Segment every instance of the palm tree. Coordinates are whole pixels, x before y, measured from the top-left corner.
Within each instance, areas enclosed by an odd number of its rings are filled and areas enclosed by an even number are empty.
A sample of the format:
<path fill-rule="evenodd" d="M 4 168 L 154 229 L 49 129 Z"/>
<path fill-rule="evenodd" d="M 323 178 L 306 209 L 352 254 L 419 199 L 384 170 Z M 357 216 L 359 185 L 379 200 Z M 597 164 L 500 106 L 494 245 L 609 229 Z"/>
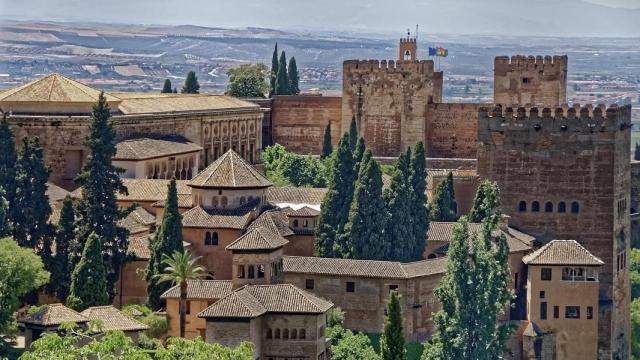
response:
<path fill-rule="evenodd" d="M 171 257 L 164 255 L 162 263 L 166 265 L 163 273 L 156 275 L 160 282 L 171 281 L 173 285 L 180 284 L 180 302 L 179 306 L 180 326 L 180 337 L 185 337 L 185 331 L 186 306 L 187 292 L 187 281 L 200 279 L 206 270 L 198 264 L 200 257 L 194 257 L 186 250 L 182 252 L 176 250 Z"/>

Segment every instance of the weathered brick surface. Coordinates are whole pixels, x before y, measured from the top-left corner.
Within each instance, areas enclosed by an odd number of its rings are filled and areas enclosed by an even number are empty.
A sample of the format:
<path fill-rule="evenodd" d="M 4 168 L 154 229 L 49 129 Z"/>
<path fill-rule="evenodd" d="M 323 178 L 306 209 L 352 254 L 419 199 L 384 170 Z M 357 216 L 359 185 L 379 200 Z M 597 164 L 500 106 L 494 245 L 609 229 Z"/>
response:
<path fill-rule="evenodd" d="M 458 104 L 450 103 L 444 103 L 442 104 L 428 104 L 426 114 L 426 123 L 425 142 L 428 157 L 441 158 L 471 158 L 475 159 L 477 148 L 477 117 L 478 109 L 487 104 L 469 103 L 462 103 Z"/>

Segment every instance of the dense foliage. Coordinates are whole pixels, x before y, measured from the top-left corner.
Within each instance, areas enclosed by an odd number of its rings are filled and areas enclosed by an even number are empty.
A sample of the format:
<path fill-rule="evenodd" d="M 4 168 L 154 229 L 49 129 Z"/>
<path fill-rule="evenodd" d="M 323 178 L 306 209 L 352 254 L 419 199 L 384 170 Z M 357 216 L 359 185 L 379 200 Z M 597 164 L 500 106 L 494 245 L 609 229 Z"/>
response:
<path fill-rule="evenodd" d="M 408 204 L 412 203 L 411 199 L 414 197 L 412 185 L 409 180 L 410 168 L 410 152 L 406 151 L 401 153 L 396 162 L 389 188 L 385 190 L 384 194 L 386 209 L 388 213 L 387 232 L 389 247 L 386 259 L 396 261 L 408 261 L 412 260 L 411 248 L 410 244 L 414 238 L 414 229 L 413 218 L 407 208 Z"/>
<path fill-rule="evenodd" d="M 291 57 L 289 61 L 288 71 L 289 89 L 289 95 L 297 95 L 300 93 L 299 84 L 299 77 L 297 65 L 295 57 Z"/>
<path fill-rule="evenodd" d="M 68 306 L 78 311 L 82 311 L 93 306 L 109 305 L 109 295 L 107 289 L 106 270 L 102 254 L 103 254 L 100 236 L 95 233 L 91 233 L 86 241 L 80 262 L 76 265 L 71 277 L 71 285 L 69 295 L 67 299 Z"/>
<path fill-rule="evenodd" d="M 258 64 L 245 64 L 238 67 L 229 69 L 227 72 L 229 78 L 229 82 L 226 93 L 228 95 L 238 97 L 251 97 L 264 98 L 266 93 L 269 91 L 269 86 L 266 80 L 269 75 L 269 71 L 266 65 L 260 63 Z"/>
<path fill-rule="evenodd" d="M 287 60 L 285 51 L 282 51 L 278 59 L 278 47 L 276 42 L 274 49 L 270 74 L 269 92 L 269 96 L 280 95 L 297 95 L 300 93 L 299 84 L 299 74 L 295 57 L 291 57 L 287 65 Z"/>
<path fill-rule="evenodd" d="M 277 77 L 278 67 L 279 69 L 278 50 L 278 46 L 277 42 L 276 42 L 272 56 L 272 63 L 270 71 L 270 82 L 269 97 L 271 97 L 276 94 L 275 93 Z"/>
<path fill-rule="evenodd" d="M 16 152 L 13 133 L 8 122 L 8 113 L 4 111 L 2 122 L 0 122 L 0 188 L 4 189 L 5 193 L 5 197 L 9 204 L 11 210 L 15 192 L 15 169 L 17 157 Z"/>
<path fill-rule="evenodd" d="M 331 356 L 332 360 L 360 360 L 364 359 L 371 360 L 380 360 L 382 359 L 372 346 L 369 337 L 362 333 L 354 333 L 350 330 L 346 330 L 338 326 L 330 330 L 330 332 L 334 341 L 331 347 Z"/>
<path fill-rule="evenodd" d="M 200 86 L 196 75 L 194 71 L 189 71 L 185 80 L 184 86 L 183 87 L 181 91 L 184 94 L 198 94 L 199 92 Z"/>
<path fill-rule="evenodd" d="M 173 88 L 170 79 L 166 79 L 164 82 L 163 88 L 161 91 L 161 93 L 173 93 Z"/>
<path fill-rule="evenodd" d="M 456 213 L 456 209 L 455 196 L 453 184 L 453 175 L 450 171 L 447 176 L 437 187 L 432 198 L 430 210 L 431 220 L 435 221 L 448 222 L 455 221 L 457 216 Z"/>
<path fill-rule="evenodd" d="M 383 331 L 380 343 L 382 359 L 385 360 L 406 360 L 406 354 L 404 334 L 402 312 L 400 302 L 400 297 L 397 291 L 391 291 L 389 298 L 383 327 Z"/>
<path fill-rule="evenodd" d="M 410 160 L 410 174 L 409 178 L 412 190 L 410 213 L 413 225 L 412 240 L 408 248 L 410 261 L 416 261 L 422 259 L 426 241 L 427 233 L 429 226 L 429 212 L 427 207 L 426 188 L 426 158 L 424 145 L 422 142 L 418 142 L 415 147 Z"/>
<path fill-rule="evenodd" d="M 327 161 L 323 161 L 315 157 L 300 155 L 288 152 L 282 145 L 276 144 L 266 148 L 262 156 L 265 163 L 266 177 L 277 186 L 317 187 L 325 187 L 327 184 Z"/>
<path fill-rule="evenodd" d="M 331 134 L 331 123 L 329 122 L 326 127 L 325 130 L 323 138 L 323 145 L 322 149 L 321 158 L 324 159 L 330 157 L 333 150 Z"/>
<path fill-rule="evenodd" d="M 499 207 L 500 195 L 499 189 L 497 183 L 485 180 L 479 185 L 473 201 L 473 205 L 468 215 L 469 222 L 479 223 L 485 218 L 492 214 L 493 211 Z"/>
<path fill-rule="evenodd" d="M 285 51 L 282 51 L 280 56 L 276 78 L 275 95 L 290 95 L 290 87 L 289 76 L 287 68 L 286 54 Z"/>
<path fill-rule="evenodd" d="M 63 201 L 59 220 L 55 227 L 56 252 L 53 258 L 53 265 L 51 270 L 52 276 L 52 280 L 49 287 L 50 292 L 62 301 L 65 301 L 69 293 L 71 284 L 71 274 L 74 269 L 73 259 L 69 257 L 75 246 L 76 237 L 75 228 L 75 214 L 71 197 L 68 194 Z"/>

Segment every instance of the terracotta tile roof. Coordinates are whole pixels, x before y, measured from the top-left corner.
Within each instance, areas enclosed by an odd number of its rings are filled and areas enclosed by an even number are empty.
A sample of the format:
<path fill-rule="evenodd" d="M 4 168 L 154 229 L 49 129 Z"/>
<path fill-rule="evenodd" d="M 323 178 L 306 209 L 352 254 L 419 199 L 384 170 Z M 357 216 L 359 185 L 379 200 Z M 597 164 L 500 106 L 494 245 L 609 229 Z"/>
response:
<path fill-rule="evenodd" d="M 191 194 L 178 194 L 178 207 L 181 208 L 189 208 L 193 207 L 193 198 Z M 161 200 L 151 204 L 152 207 L 157 208 L 164 208 L 165 202 L 165 200 Z"/>
<path fill-rule="evenodd" d="M 66 196 L 71 194 L 70 192 L 52 183 L 47 182 L 47 189 L 46 193 L 49 198 L 49 202 L 52 204 L 63 200 Z"/>
<path fill-rule="evenodd" d="M 245 229 L 251 220 L 253 215 L 252 209 L 244 207 L 237 209 L 205 209 L 199 206 L 197 206 L 183 213 L 183 227 L 208 228 L 212 229 L 217 228 L 224 229 Z"/>
<path fill-rule="evenodd" d="M 275 204 L 307 204 L 320 206 L 327 192 L 327 188 L 306 188 L 302 187 L 298 188 L 294 187 L 272 187 L 267 190 L 267 198 L 270 203 Z M 281 206 L 278 207 L 284 207 L 287 205 Z"/>
<path fill-rule="evenodd" d="M 320 215 L 320 211 L 314 209 L 307 206 L 303 206 L 302 208 L 296 210 L 291 209 L 287 214 L 287 215 L 297 217 L 315 217 Z"/>
<path fill-rule="evenodd" d="M 428 181 L 433 179 L 435 177 L 446 177 L 450 171 L 455 178 L 470 178 L 468 179 L 478 178 L 478 174 L 477 174 L 476 170 L 452 169 L 427 169 L 426 173 Z"/>
<path fill-rule="evenodd" d="M 74 80 L 68 78 L 56 73 L 54 73 L 20 86 L 3 92 L 0 96 L 0 102 L 60 102 L 67 103 L 71 102 L 92 103 L 96 103 L 101 92 Z M 105 96 L 107 101 L 119 101 L 119 99 L 106 93 Z"/>
<path fill-rule="evenodd" d="M 506 237 L 510 252 L 518 252 L 531 250 L 533 242 L 535 238 L 512 228 L 508 228 L 508 232 L 497 230 L 494 233 L 494 237 L 502 234 Z M 430 222 L 429 228 L 427 232 L 427 241 L 451 242 L 453 238 L 453 230 L 456 223 L 454 222 Z M 477 235 L 482 232 L 482 224 L 478 223 L 469 223 L 469 229 L 471 233 Z M 439 252 L 445 251 L 449 248 L 446 246 L 439 248 Z"/>
<path fill-rule="evenodd" d="M 411 263 L 404 263 L 389 261 L 361 260 L 311 257 L 285 256 L 283 259 L 283 271 L 286 273 L 295 273 L 325 275 L 344 276 L 351 276 L 371 278 L 381 278 L 402 279 L 425 276 L 443 273 L 446 269 L 446 259 L 439 259 L 427 260 Z"/>
<path fill-rule="evenodd" d="M 227 246 L 226 250 L 234 251 L 243 250 L 274 250 L 280 248 L 289 243 L 289 241 L 276 232 L 270 230 L 262 227 L 258 227 L 251 230 Z"/>
<path fill-rule="evenodd" d="M 195 187 L 230 188 L 265 188 L 273 185 L 261 174 L 247 162 L 232 150 L 229 150 L 214 162 L 197 175 L 190 181 L 189 185 Z"/>
<path fill-rule="evenodd" d="M 269 210 L 263 212 L 257 219 L 250 224 L 249 229 L 259 228 L 260 227 L 265 228 L 271 231 L 279 234 L 284 237 L 289 236 L 295 234 L 289 226 L 289 223 L 284 212 L 279 210 Z"/>
<path fill-rule="evenodd" d="M 255 104 L 232 97 L 220 95 L 208 94 L 190 95 L 181 94 L 162 96 L 150 96 L 142 94 L 135 94 L 128 96 L 124 96 L 118 108 L 124 114 L 143 114 L 181 112 L 199 112 L 210 111 L 239 110 L 252 110 L 259 111 L 259 106 Z"/>
<path fill-rule="evenodd" d="M 100 320 L 102 323 L 102 330 L 107 331 L 115 330 L 128 331 L 137 331 L 148 330 L 148 326 L 134 319 L 127 316 L 113 306 L 98 306 L 86 309 L 81 314 L 89 320 Z"/>
<path fill-rule="evenodd" d="M 56 326 L 66 322 L 84 323 L 89 322 L 87 318 L 81 314 L 59 303 L 54 304 L 45 305 L 35 313 L 27 315 L 19 321 L 26 324 L 32 324 L 46 326 Z"/>
<path fill-rule="evenodd" d="M 116 195 L 118 201 L 141 202 L 155 202 L 159 201 L 164 202 L 167 196 L 168 186 L 170 180 L 150 179 L 122 179 L 123 185 L 127 187 L 129 195 L 118 193 Z M 187 186 L 188 180 L 176 180 L 178 196 L 183 195 L 191 195 L 191 188 Z M 82 188 L 78 188 L 72 192 L 72 197 L 77 198 L 81 197 Z"/>
<path fill-rule="evenodd" d="M 203 148 L 197 144 L 190 141 L 184 137 L 179 135 L 174 135 L 155 138 L 151 138 L 147 137 L 131 139 L 121 141 L 116 144 L 116 154 L 113 159 L 116 160 L 142 160 L 169 156 L 201 151 Z"/>
<path fill-rule="evenodd" d="M 151 228 L 156 222 L 156 217 L 143 208 L 139 206 L 129 213 L 127 217 L 119 221 L 118 225 L 127 229 L 130 234 L 135 234 L 143 232 L 148 232 Z"/>
<path fill-rule="evenodd" d="M 553 240 L 544 246 L 523 258 L 523 263 L 530 265 L 572 265 L 599 266 L 604 264 L 604 262 L 592 254 L 575 240 Z"/>
<path fill-rule="evenodd" d="M 276 313 L 299 314 L 320 314 L 324 313 L 332 307 L 333 303 L 308 292 L 298 288 L 290 284 L 281 284 L 279 285 L 248 285 L 238 289 L 226 297 L 221 299 L 200 313 L 198 317 L 211 318 L 254 318 L 269 312 Z"/>
<path fill-rule="evenodd" d="M 152 235 L 145 234 L 140 236 L 130 236 L 128 239 L 128 252 L 140 260 L 148 260 L 151 256 L 151 252 L 149 246 L 151 239 L 150 239 Z"/>
<path fill-rule="evenodd" d="M 61 214 L 61 208 L 60 208 L 57 206 L 52 206 L 52 211 L 50 215 L 49 220 L 50 223 L 55 225 L 59 222 Z"/>
<path fill-rule="evenodd" d="M 207 299 L 211 300 L 223 298 L 232 292 L 232 282 L 225 280 L 189 280 L 187 283 L 187 298 L 192 299 Z M 169 298 L 179 298 L 180 294 L 180 288 L 178 284 L 165 292 L 160 297 L 164 299 Z"/>

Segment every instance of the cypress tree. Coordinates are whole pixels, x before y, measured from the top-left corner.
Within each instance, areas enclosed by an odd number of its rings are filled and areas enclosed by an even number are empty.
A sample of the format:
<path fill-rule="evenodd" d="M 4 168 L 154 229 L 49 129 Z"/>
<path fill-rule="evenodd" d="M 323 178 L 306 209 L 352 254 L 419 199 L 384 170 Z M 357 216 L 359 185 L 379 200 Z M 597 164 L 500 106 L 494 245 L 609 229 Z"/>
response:
<path fill-rule="evenodd" d="M 174 87 L 173 92 L 175 94 L 177 94 L 178 93 L 177 88 Z"/>
<path fill-rule="evenodd" d="M 363 157 L 367 149 L 366 144 L 363 138 L 361 138 L 363 137 L 359 138 L 354 151 L 354 173 L 356 176 L 359 174 L 359 170 L 361 162 L 363 161 Z"/>
<path fill-rule="evenodd" d="M 52 276 L 51 284 L 54 285 L 53 292 L 59 300 L 64 301 L 68 296 L 70 290 L 71 274 L 74 269 L 75 265 L 70 255 L 78 244 L 76 244 L 75 221 L 75 214 L 71 197 L 68 194 L 63 201 L 59 220 L 56 226 L 55 232 L 56 246 L 56 253 L 54 259 L 55 265 L 51 272 Z"/>
<path fill-rule="evenodd" d="M 170 80 L 171 79 L 165 79 L 163 88 L 161 92 L 162 93 L 173 93 L 173 89 L 172 84 Z"/>
<path fill-rule="evenodd" d="M 479 223 L 485 218 L 492 214 L 500 205 L 499 201 L 500 195 L 497 183 L 484 180 L 480 185 L 475 195 L 472 208 L 469 213 L 468 218 L 470 222 Z"/>
<path fill-rule="evenodd" d="M 350 124 L 349 135 L 349 144 L 352 151 L 355 151 L 358 139 L 358 132 L 357 125 L 355 117 L 352 117 L 352 120 Z"/>
<path fill-rule="evenodd" d="M 386 215 L 382 193 L 382 174 L 378 163 L 374 160 L 370 149 L 367 149 L 363 157 L 355 187 L 353 198 L 349 212 L 348 222 L 340 239 L 341 256 L 345 258 L 361 259 L 384 260 L 386 253 L 386 238 L 385 233 Z"/>
<path fill-rule="evenodd" d="M 102 253 L 103 249 L 101 245 L 101 239 L 93 231 L 89 236 L 85 244 L 80 261 L 76 266 L 71 277 L 71 283 L 70 292 L 67 301 L 67 305 L 79 312 L 89 307 L 109 304 L 109 296 L 107 288 L 106 271 Z"/>
<path fill-rule="evenodd" d="M 0 187 L 4 189 L 5 193 L 5 198 L 9 204 L 9 208 L 11 211 L 15 193 L 15 186 L 16 164 L 17 157 L 13 133 L 9 125 L 7 112 L 4 112 L 2 122 L 0 122 Z M 11 219 L 11 214 L 8 215 Z"/>
<path fill-rule="evenodd" d="M 400 304 L 400 297 L 396 290 L 392 290 L 389 297 L 386 314 L 384 319 L 383 332 L 380 341 L 382 360 L 406 360 L 405 340 L 404 337 L 402 312 Z"/>
<path fill-rule="evenodd" d="M 325 130 L 323 140 L 323 144 L 321 158 L 323 159 L 328 157 L 331 156 L 332 151 L 333 151 L 331 135 L 331 123 L 329 122 L 326 127 Z"/>
<path fill-rule="evenodd" d="M 34 249 L 39 246 L 46 237 L 51 235 L 51 230 L 48 222 L 51 212 L 48 196 L 46 195 L 48 178 L 50 170 L 44 161 L 43 150 L 37 137 L 23 139 L 23 146 L 19 154 L 16 166 L 16 190 L 13 205 L 13 236 L 20 246 Z M 46 255 L 47 249 L 42 248 Z"/>
<path fill-rule="evenodd" d="M 164 267 L 162 264 L 163 258 L 171 256 L 175 252 L 183 252 L 182 217 L 178 208 L 178 198 L 175 178 L 172 178 L 168 186 L 168 193 L 162 222 L 156 231 L 155 238 L 150 246 L 151 254 L 145 277 L 148 284 L 147 288 L 149 300 L 149 306 L 153 309 L 158 309 L 163 307 L 164 303 L 159 297 L 172 286 L 167 282 L 160 282 L 157 275 L 163 273 Z"/>
<path fill-rule="evenodd" d="M 389 218 L 388 217 L 386 234 L 388 238 L 388 252 L 385 260 L 406 262 L 412 259 L 411 253 L 412 249 L 413 229 L 412 218 L 407 212 L 407 208 L 412 202 L 412 189 L 408 175 L 410 171 L 409 166 L 410 158 L 407 152 L 402 152 L 397 161 L 392 175 L 390 187 L 384 191 L 384 196 L 385 202 Z"/>
<path fill-rule="evenodd" d="M 286 55 L 284 51 L 282 51 L 279 62 L 276 82 L 275 95 L 290 95 L 290 87 L 287 69 Z"/>
<path fill-rule="evenodd" d="M 270 77 L 270 86 L 269 97 L 271 97 L 276 94 L 276 86 L 278 70 L 279 66 L 278 55 L 278 47 L 277 42 L 276 42 L 274 50 L 272 57 L 272 63 Z"/>
<path fill-rule="evenodd" d="M 90 150 L 90 155 L 87 159 L 80 174 L 76 180 L 82 187 L 82 195 L 77 204 L 76 210 L 79 219 L 77 224 L 78 238 L 85 241 L 93 231 L 100 235 L 105 253 L 105 265 L 107 273 L 107 283 L 110 296 L 113 296 L 113 287 L 118 278 L 121 268 L 124 264 L 128 245 L 127 239 L 128 233 L 126 229 L 118 226 L 117 222 L 126 216 L 128 212 L 119 209 L 116 200 L 116 192 L 127 194 L 127 190 L 119 176 L 123 170 L 112 165 L 112 158 L 116 152 L 115 144 L 116 134 L 109 122 L 110 116 L 110 110 L 102 93 L 97 103 L 93 108 L 90 127 L 90 132 L 84 143 Z M 79 254 L 75 253 L 71 255 L 76 263 Z M 78 244 L 81 249 L 84 244 Z"/>
<path fill-rule="evenodd" d="M 194 71 L 189 71 L 185 80 L 185 81 L 184 85 L 182 89 L 182 93 L 187 94 L 199 94 L 200 85 L 199 84 L 196 75 Z"/>
<path fill-rule="evenodd" d="M 317 256 L 324 257 L 335 257 L 334 245 L 338 236 L 342 233 L 347 220 L 353 195 L 354 183 L 354 156 L 349 144 L 349 137 L 346 133 L 341 139 L 336 148 L 332 156 L 331 180 L 328 189 L 322 204 L 315 237 L 315 252 Z"/>
<path fill-rule="evenodd" d="M 296 62 L 295 57 L 291 57 L 289 61 L 288 73 L 289 83 L 290 83 L 289 92 L 290 95 L 299 95 L 300 91 L 299 86 L 299 76 Z"/>
<path fill-rule="evenodd" d="M 640 161 L 640 144 L 638 143 L 635 144 L 634 160 Z"/>
<path fill-rule="evenodd" d="M 432 221 L 452 222 L 456 220 L 455 201 L 455 197 L 453 185 L 453 175 L 450 171 L 445 179 L 445 180 L 440 183 L 435 190 L 431 204 L 430 212 Z"/>
<path fill-rule="evenodd" d="M 412 195 L 411 216 L 413 220 L 413 241 L 410 248 L 410 261 L 417 261 L 423 258 L 423 254 L 425 249 L 426 237 L 429 225 L 429 213 L 426 204 L 426 198 L 425 194 L 426 188 L 426 165 L 424 144 L 420 141 L 416 146 L 412 155 L 411 160 L 410 182 L 412 186 Z"/>
<path fill-rule="evenodd" d="M 0 187 L 0 238 L 4 238 L 10 234 L 9 217 L 9 206 L 8 202 L 5 197 L 5 191 Z"/>

